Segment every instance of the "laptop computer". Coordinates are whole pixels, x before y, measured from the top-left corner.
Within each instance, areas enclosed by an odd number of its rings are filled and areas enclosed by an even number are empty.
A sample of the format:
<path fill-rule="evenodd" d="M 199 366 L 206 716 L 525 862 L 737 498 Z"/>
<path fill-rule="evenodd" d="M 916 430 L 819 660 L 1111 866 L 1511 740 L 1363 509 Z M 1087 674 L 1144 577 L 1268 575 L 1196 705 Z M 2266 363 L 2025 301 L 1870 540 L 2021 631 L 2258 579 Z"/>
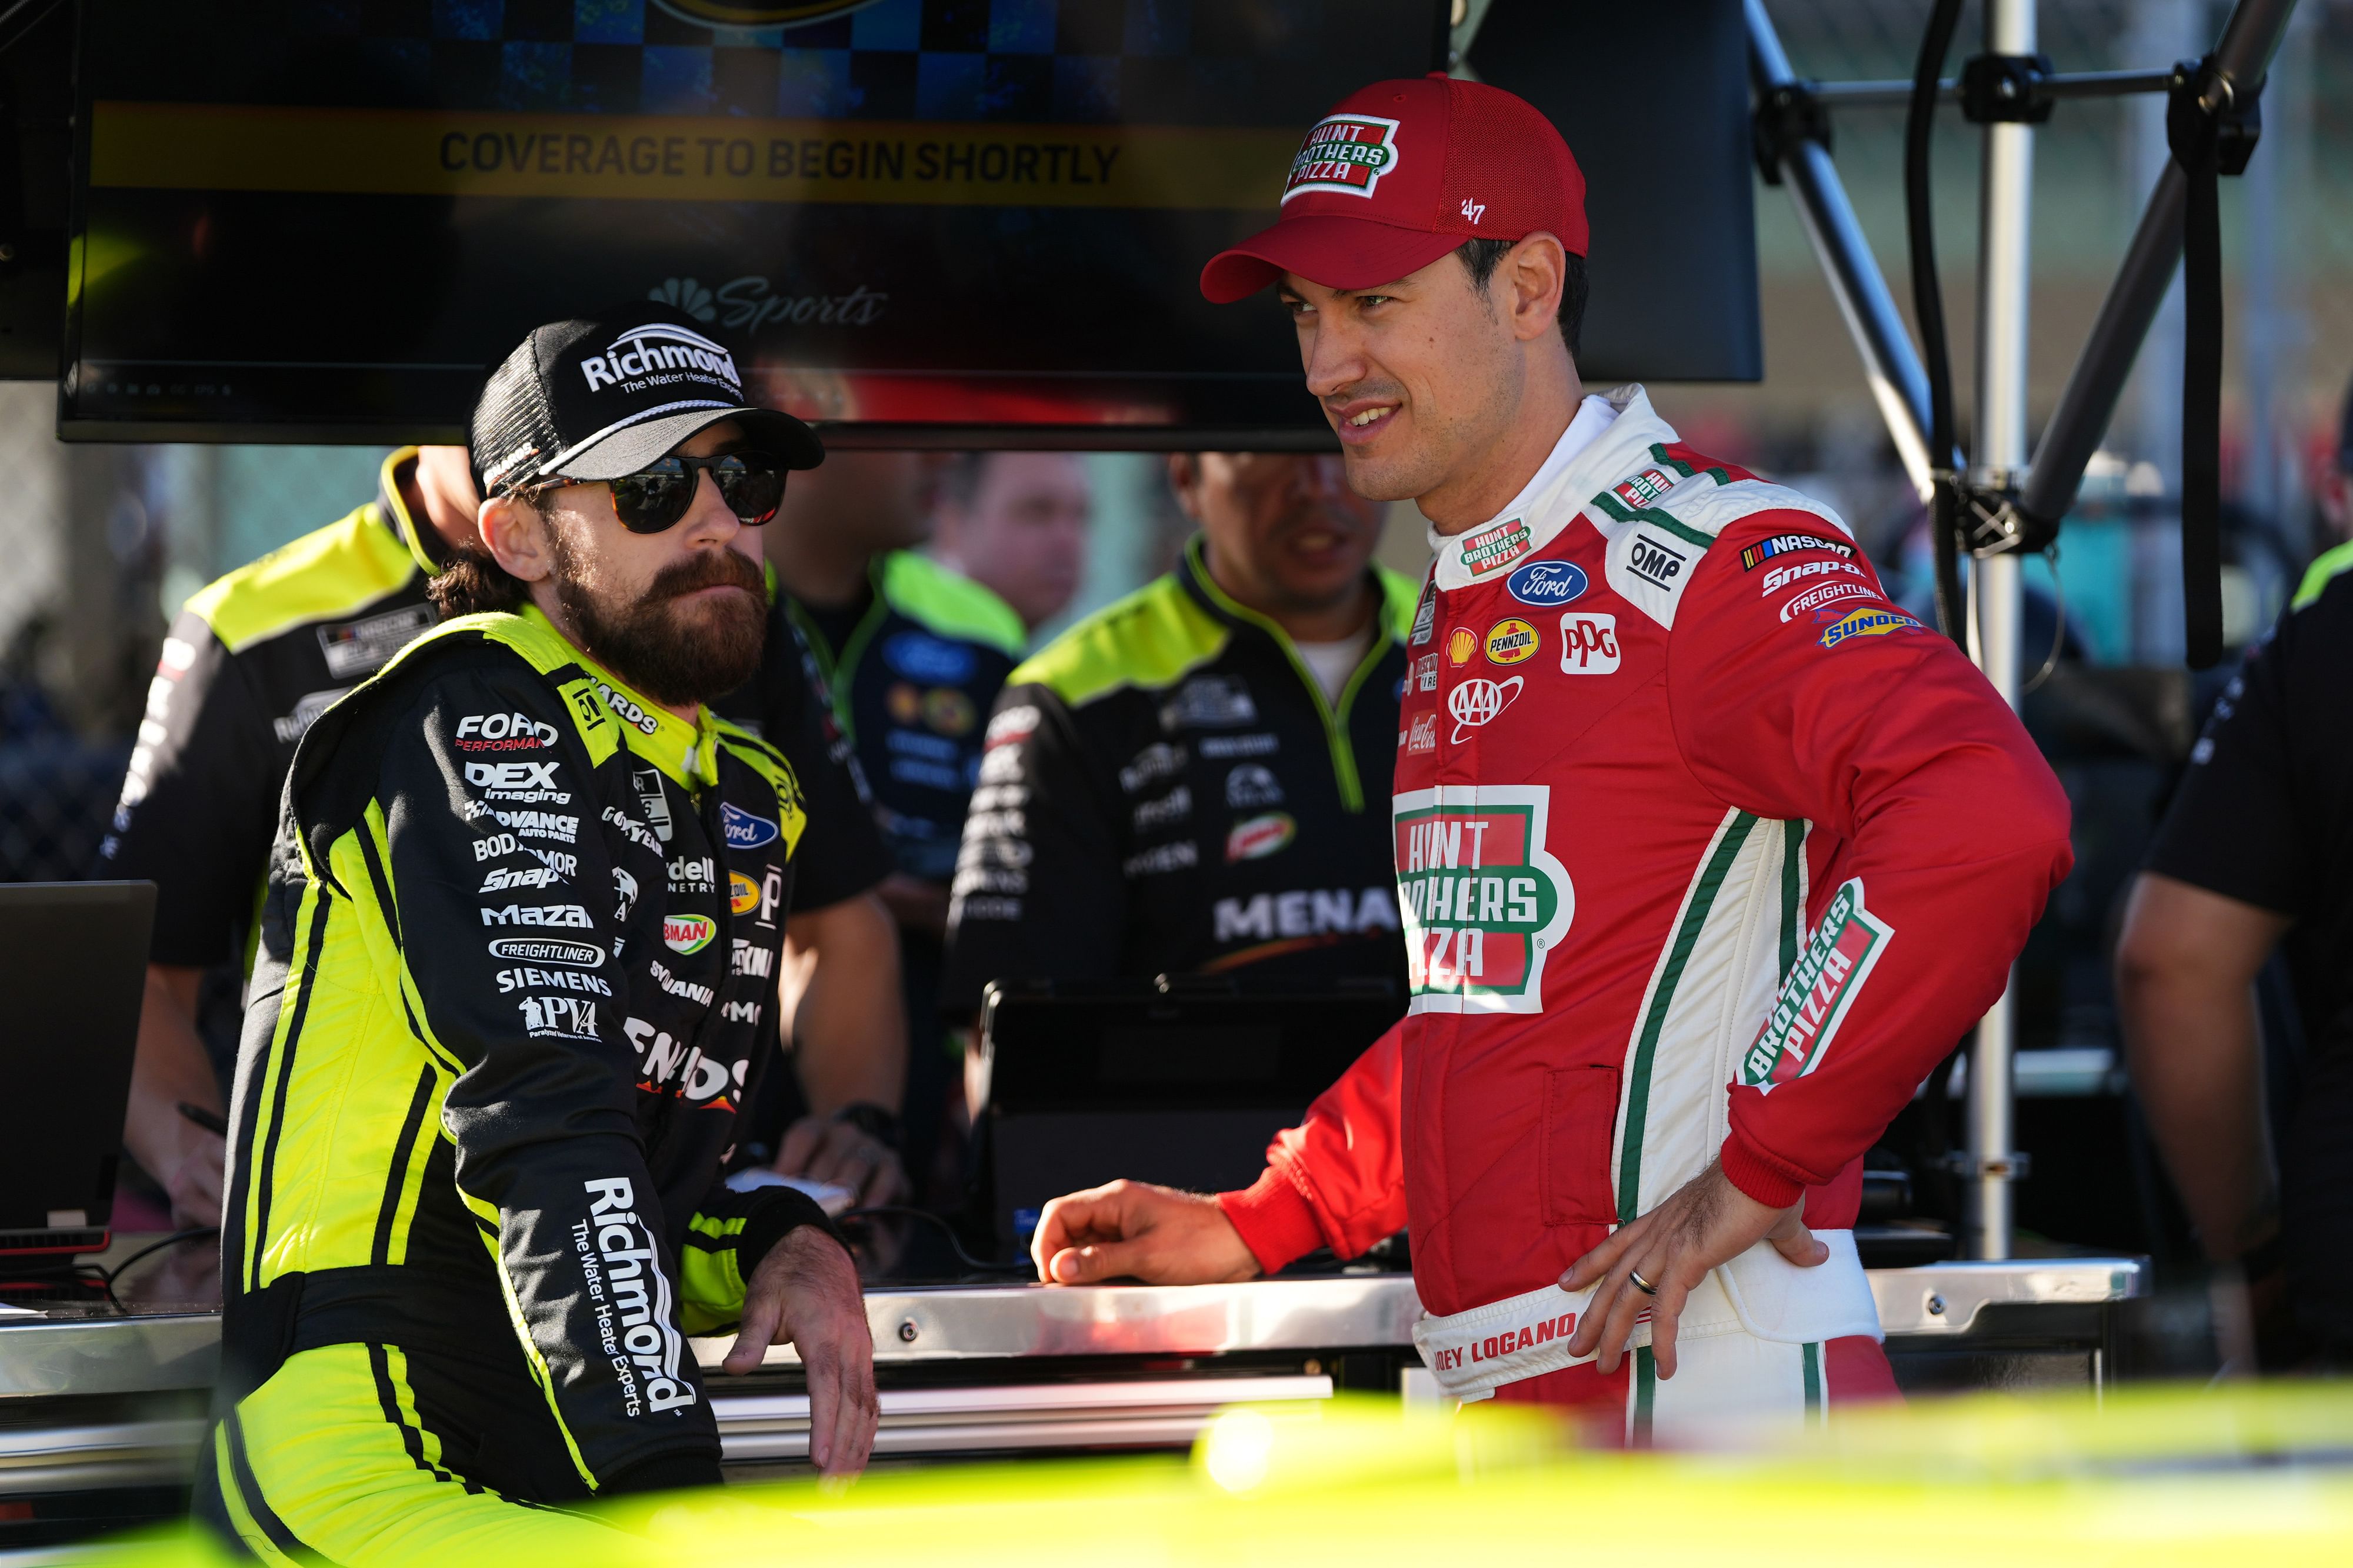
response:
<path fill-rule="evenodd" d="M 1258 1177 L 1271 1137 L 1299 1121 L 1306 1110 L 1405 1009 L 1402 993 L 1386 980 L 1254 990 L 1213 978 L 1166 977 L 1159 981 L 995 984 L 984 994 L 980 1041 L 988 1069 L 984 1169 L 997 1242 L 1012 1255 L 1026 1247 L 1044 1204 L 1055 1196 L 1123 1177 L 1205 1192 L 1245 1186 Z"/>
<path fill-rule="evenodd" d="M 65 1254 L 102 1250 L 107 1244 L 157 889 L 151 881 L 0 884 L 0 1080 L 9 1087 L 0 1104 L 0 1255 Z"/>

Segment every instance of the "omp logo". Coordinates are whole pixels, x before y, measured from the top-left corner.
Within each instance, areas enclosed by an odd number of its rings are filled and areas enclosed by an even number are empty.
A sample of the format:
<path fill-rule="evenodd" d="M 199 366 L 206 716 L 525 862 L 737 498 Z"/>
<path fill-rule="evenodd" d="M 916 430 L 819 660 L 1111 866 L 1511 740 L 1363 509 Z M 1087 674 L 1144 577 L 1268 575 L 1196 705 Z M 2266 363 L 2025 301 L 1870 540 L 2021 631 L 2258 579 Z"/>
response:
<path fill-rule="evenodd" d="M 579 363 L 589 390 L 638 381 L 668 372 L 689 371 L 717 379 L 740 391 L 742 382 L 731 355 L 723 346 L 689 329 L 667 323 L 652 323 L 617 336 L 602 355 L 586 358 Z"/>
<path fill-rule="evenodd" d="M 1539 1012 L 1543 966 L 1571 924 L 1575 900 L 1567 872 L 1546 847 L 1549 786 L 1457 786 L 1398 795 L 1393 817 L 1393 844 L 1407 943 L 1413 1010 Z"/>
<path fill-rule="evenodd" d="M 1565 613 L 1560 619 L 1562 644 L 1560 668 L 1564 674 L 1609 674 L 1619 670 L 1621 653 L 1616 635 L 1614 613 L 1607 612 Z"/>
<path fill-rule="evenodd" d="M 1448 693 L 1448 709 L 1457 722 L 1448 743 L 1460 744 L 1465 731 L 1488 725 L 1521 693 L 1525 678 L 1515 675 L 1500 683 L 1480 677 L 1461 681 Z"/>
<path fill-rule="evenodd" d="M 604 961 L 601 950 L 593 944 L 551 939 L 501 938 L 488 942 L 488 950 L 493 957 L 512 962 L 561 964 L 591 969 L 601 968 Z"/>
<path fill-rule="evenodd" d="M 695 1405 L 698 1394 L 691 1382 L 681 1375 L 681 1339 L 675 1327 L 670 1281 L 661 1269 L 651 1227 L 636 1214 L 634 1190 L 628 1176 L 586 1180 L 583 1188 L 593 1200 L 588 1215 L 572 1226 L 573 1246 L 583 1269 L 586 1297 L 596 1322 L 601 1346 L 620 1384 L 625 1414 L 633 1418 L 648 1409 L 660 1411 Z"/>
<path fill-rule="evenodd" d="M 543 749 L 555 744 L 558 733 L 554 726 L 515 712 L 486 715 L 468 715 L 460 720 L 456 733 L 459 749 L 470 751 L 509 751 Z"/>
<path fill-rule="evenodd" d="M 546 906 L 522 906 L 512 903 L 501 907 L 485 907 L 480 910 L 483 925 L 515 925 L 592 929 L 594 923 L 584 907 L 575 904 Z"/>
<path fill-rule="evenodd" d="M 1398 121 L 1369 115 L 1341 114 L 1327 117 L 1310 130 L 1289 172 L 1282 202 L 1309 192 L 1327 192 L 1369 198 L 1375 195 L 1380 176 L 1394 170 L 1400 161 L 1394 141 Z"/>
<path fill-rule="evenodd" d="M 698 952 L 709 943 L 716 933 L 716 923 L 711 917 L 699 914 L 666 915 L 663 924 L 663 940 L 666 946 L 682 954 Z"/>
<path fill-rule="evenodd" d="M 1818 927 L 1779 989 L 1773 1011 L 1742 1062 L 1742 1082 L 1765 1091 L 1813 1071 L 1892 935 L 1892 929 L 1866 910 L 1862 880 L 1852 878 L 1835 891 Z"/>
<path fill-rule="evenodd" d="M 467 783 L 482 787 L 504 791 L 554 789 L 557 763 L 514 762 L 497 763 L 469 763 L 464 765 Z"/>
<path fill-rule="evenodd" d="M 1471 574 L 1476 577 L 1500 569 L 1527 552 L 1532 546 L 1532 537 L 1524 521 L 1515 517 L 1482 533 L 1468 537 L 1461 545 L 1461 560 Z"/>
<path fill-rule="evenodd" d="M 1649 534 L 1638 532 L 1633 537 L 1629 554 L 1629 566 L 1636 575 L 1662 589 L 1671 589 L 1687 563 L 1686 555 Z"/>

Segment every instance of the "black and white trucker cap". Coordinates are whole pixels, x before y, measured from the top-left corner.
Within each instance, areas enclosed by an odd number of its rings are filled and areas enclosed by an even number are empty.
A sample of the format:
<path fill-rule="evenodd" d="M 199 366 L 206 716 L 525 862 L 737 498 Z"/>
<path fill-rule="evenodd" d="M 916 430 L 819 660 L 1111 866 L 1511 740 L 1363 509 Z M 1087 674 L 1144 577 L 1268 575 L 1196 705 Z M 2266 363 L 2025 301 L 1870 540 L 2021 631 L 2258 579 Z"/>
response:
<path fill-rule="evenodd" d="M 593 319 L 555 321 L 535 329 L 488 378 L 470 420 L 470 452 L 476 483 L 485 498 L 549 479 L 587 481 L 617 479 L 646 468 L 710 425 L 732 418 L 742 428 L 746 442 L 792 468 L 813 468 L 824 459 L 823 445 L 807 425 L 787 414 L 746 404 L 740 371 L 730 351 L 683 313 L 657 304 L 635 304 Z"/>

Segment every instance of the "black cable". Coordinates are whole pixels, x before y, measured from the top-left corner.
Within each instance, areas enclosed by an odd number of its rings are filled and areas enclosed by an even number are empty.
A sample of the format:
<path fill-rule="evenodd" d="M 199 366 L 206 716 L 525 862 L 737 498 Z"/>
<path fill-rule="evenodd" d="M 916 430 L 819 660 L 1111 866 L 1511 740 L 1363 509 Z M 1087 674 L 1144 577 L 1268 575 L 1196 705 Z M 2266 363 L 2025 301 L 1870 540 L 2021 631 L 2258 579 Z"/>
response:
<path fill-rule="evenodd" d="M 1027 1260 L 1013 1262 L 992 1262 L 975 1258 L 965 1251 L 952 1224 L 944 1216 L 926 1210 L 906 1205 L 873 1205 L 848 1210 L 837 1216 L 837 1222 L 860 1218 L 892 1216 L 918 1218 L 939 1227 L 959 1262 L 974 1273 L 996 1275 L 1029 1273 L 1033 1271 L 1033 1265 Z"/>
<path fill-rule="evenodd" d="M 1905 132 L 1905 191 L 1914 300 L 1930 400 L 1930 521 L 1935 563 L 1936 601 L 1940 630 L 1966 647 L 1965 611 L 1959 575 L 1957 531 L 1960 496 L 1952 463 L 1957 436 L 1948 343 L 1935 252 L 1931 173 L 1933 127 L 1944 65 L 1959 22 L 1962 0 L 1936 0 L 1916 65 Z"/>
<path fill-rule="evenodd" d="M 88 1265 L 103 1275 L 111 1289 L 112 1282 L 122 1276 L 134 1263 L 159 1250 L 189 1240 L 204 1237 L 216 1237 L 219 1234 L 217 1226 L 199 1226 L 178 1231 L 157 1240 L 139 1249 L 113 1266 L 111 1270 L 95 1264 Z"/>

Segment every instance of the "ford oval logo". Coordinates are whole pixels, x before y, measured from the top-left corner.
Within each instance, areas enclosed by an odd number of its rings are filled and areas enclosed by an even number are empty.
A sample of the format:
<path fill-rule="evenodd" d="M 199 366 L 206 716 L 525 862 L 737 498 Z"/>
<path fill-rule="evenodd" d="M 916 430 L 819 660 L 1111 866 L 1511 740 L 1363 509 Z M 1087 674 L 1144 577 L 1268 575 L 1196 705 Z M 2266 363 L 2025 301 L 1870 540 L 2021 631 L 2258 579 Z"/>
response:
<path fill-rule="evenodd" d="M 1584 595 L 1589 584 L 1586 572 L 1573 563 L 1553 560 L 1532 562 L 1514 571 L 1506 580 L 1507 592 L 1519 602 L 1538 606 L 1556 606 L 1566 605 Z"/>

